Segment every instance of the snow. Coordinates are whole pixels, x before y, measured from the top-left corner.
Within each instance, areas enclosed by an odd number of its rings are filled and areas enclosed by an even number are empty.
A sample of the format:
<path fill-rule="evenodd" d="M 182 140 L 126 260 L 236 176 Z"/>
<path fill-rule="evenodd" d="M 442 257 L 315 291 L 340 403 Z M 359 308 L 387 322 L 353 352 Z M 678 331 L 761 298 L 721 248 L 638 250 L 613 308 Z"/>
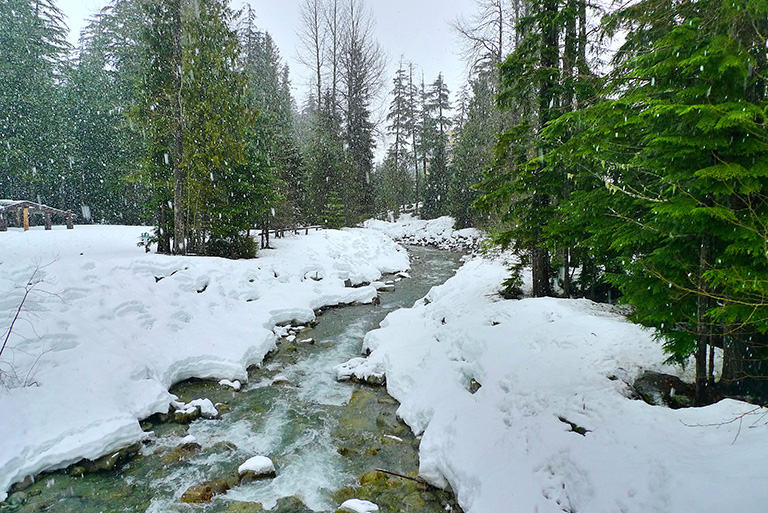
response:
<path fill-rule="evenodd" d="M 275 467 L 271 459 L 265 456 L 258 455 L 253 457 L 252 457 L 238 467 L 238 474 L 242 475 L 249 472 L 254 474 L 257 476 L 272 474 L 275 472 Z"/>
<path fill-rule="evenodd" d="M 343 503 L 339 508 L 339 512 L 340 511 L 352 513 L 373 513 L 379 511 L 379 507 L 375 504 L 369 501 L 357 499 L 349 499 Z"/>
<path fill-rule="evenodd" d="M 446 216 L 431 220 L 422 220 L 410 214 L 402 214 L 396 222 L 391 222 L 376 220 L 368 220 L 363 224 L 367 228 L 384 232 L 395 240 L 402 243 L 425 246 L 433 246 L 445 249 L 475 249 L 483 237 L 482 231 L 472 228 L 455 230 L 453 218 Z"/>
<path fill-rule="evenodd" d="M 189 413 L 189 409 L 195 410 L 195 409 L 199 408 L 202 416 L 205 418 L 214 418 L 218 417 L 219 412 L 215 407 L 213 403 L 210 399 L 204 398 L 206 399 L 196 399 L 192 401 L 187 405 L 186 412 Z"/>
<path fill-rule="evenodd" d="M 218 384 L 224 387 L 232 388 L 235 392 L 241 390 L 241 385 L 242 387 L 241 381 L 237 380 L 232 381 L 227 379 L 221 379 Z"/>
<path fill-rule="evenodd" d="M 167 390 L 175 383 L 193 377 L 247 381 L 247 367 L 260 363 L 276 346 L 276 324 L 307 323 L 315 319 L 314 311 L 324 306 L 372 301 L 378 292 L 370 284 L 386 274 L 409 269 L 407 253 L 382 233 L 360 229 L 320 231 L 273 241 L 277 249 L 261 251 L 258 259 L 234 261 L 216 258 L 176 257 L 147 253 L 135 244 L 148 227 L 78 226 L 73 230 L 32 228 L 29 232 L 13 229 L 0 234 L 0 331 L 5 331 L 23 296 L 23 288 L 38 265 L 40 282 L 33 289 L 1 359 L 2 381 L 0 388 L 0 501 L 12 484 L 41 471 L 62 468 L 83 458 L 94 459 L 147 437 L 137 421 L 168 409 L 174 398 Z M 194 404 L 212 415 L 215 408 L 203 401 Z M 345 287 L 345 280 L 362 287 Z M 310 274 L 322 279 L 304 279 Z"/>
<path fill-rule="evenodd" d="M 386 381 L 387 391 L 401 403 L 397 413 L 420 437 L 420 475 L 434 485 L 452 487 L 465 513 L 586 511 L 601 513 L 765 511 L 767 502 L 768 410 L 730 399 L 706 407 L 673 410 L 630 399 L 629 383 L 645 369 L 681 375 L 680 369 L 662 364 L 666 358 L 652 332 L 629 323 L 615 308 L 586 301 L 545 298 L 505 301 L 496 293 L 508 270 L 502 258 L 483 257 L 469 260 L 454 277 L 408 309 L 395 311 L 365 337 L 363 352 L 370 354 L 336 366 L 338 377 Z M 136 420 L 167 409 L 177 399 L 167 392 L 171 384 L 193 376 L 245 381 L 247 366 L 259 363 L 291 329 L 284 325 L 309 323 L 320 306 L 373 300 L 383 273 L 407 270 L 407 256 L 384 235 L 368 230 L 327 231 L 275 240 L 277 249 L 264 251 L 253 261 L 148 255 L 134 245 L 144 228 L 79 226 L 75 229 L 0 233 L 0 319 L 8 320 L 19 304 L 23 285 L 39 262 L 44 282 L 36 286 L 0 364 L 6 373 L 13 365 L 18 379 L 6 374 L 0 394 L 0 491 L 31 474 L 102 455 L 145 437 Z M 443 219 L 427 222 L 405 217 L 398 223 L 368 222 L 375 231 L 394 234 L 401 240 L 432 240 L 458 238 Z M 364 501 L 352 500 L 347 511 L 376 511 L 362 508 Z M 573 425 L 587 430 L 583 435 L 572 430 Z"/>
<path fill-rule="evenodd" d="M 508 269 L 501 259 L 477 258 L 465 264 L 454 277 L 409 308 L 393 312 L 365 338 L 363 352 L 371 355 L 337 366 L 339 378 L 385 376 L 388 392 L 401 403 L 397 413 L 416 434 L 421 434 L 420 475 L 435 486 L 451 485 L 465 513 L 485 513 L 494 511 L 556 513 L 571 511 L 642 513 L 689 511 L 718 513 L 722 511 L 764 512 L 768 503 L 767 470 L 764 463 L 768 457 L 768 410 L 728 399 L 706 407 L 674 410 L 630 399 L 629 383 L 645 369 L 681 375 L 681 369 L 663 364 L 666 357 L 651 331 L 629 323 L 614 307 L 585 301 L 545 298 L 503 301 L 496 292 Z M 573 430 L 569 422 L 588 430 L 583 436 Z M 481 388 L 469 386 L 475 380 Z"/>

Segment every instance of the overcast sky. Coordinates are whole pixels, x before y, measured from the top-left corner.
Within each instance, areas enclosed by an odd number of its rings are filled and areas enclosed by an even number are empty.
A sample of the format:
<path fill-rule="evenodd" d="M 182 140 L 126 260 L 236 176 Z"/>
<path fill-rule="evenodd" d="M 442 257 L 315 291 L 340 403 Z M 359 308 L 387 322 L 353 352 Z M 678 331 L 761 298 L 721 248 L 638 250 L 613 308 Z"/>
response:
<path fill-rule="evenodd" d="M 472 15 L 474 4 L 473 0 L 367 0 L 375 16 L 378 39 L 388 58 L 389 66 L 385 79 L 387 92 L 392 88 L 391 81 L 401 56 L 417 65 L 417 73 L 423 72 L 426 82 L 431 83 L 442 70 L 453 96 L 464 83 L 464 65 L 459 54 L 459 43 L 454 32 L 449 28 L 449 23 L 460 15 Z M 248 0 L 258 17 L 257 22 L 260 29 L 268 31 L 276 42 L 284 59 L 290 65 L 295 97 L 301 103 L 307 91 L 306 71 L 296 59 L 299 0 Z M 67 14 L 71 42 L 75 43 L 86 18 L 107 4 L 107 0 L 57 0 L 56 4 Z M 245 4 L 245 0 L 234 0 L 233 7 L 239 7 Z"/>

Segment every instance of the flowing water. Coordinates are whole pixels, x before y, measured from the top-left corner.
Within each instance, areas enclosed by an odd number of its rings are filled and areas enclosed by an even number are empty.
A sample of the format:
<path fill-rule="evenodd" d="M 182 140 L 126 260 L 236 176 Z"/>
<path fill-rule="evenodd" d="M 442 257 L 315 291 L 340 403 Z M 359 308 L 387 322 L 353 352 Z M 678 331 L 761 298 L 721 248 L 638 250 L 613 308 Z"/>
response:
<path fill-rule="evenodd" d="M 411 277 L 397 282 L 394 291 L 380 293 L 381 303 L 329 309 L 321 314 L 315 327 L 301 329 L 294 341 L 282 340 L 277 351 L 260 367 L 249 370 L 249 381 L 239 393 L 210 381 L 190 380 L 171 389 L 184 402 L 203 397 L 226 405 L 220 420 L 201 419 L 186 424 L 148 422 L 143 425 L 154 434 L 137 455 L 119 469 L 77 476 L 73 468 L 40 476 L 33 486 L 11 495 L 0 511 L 27 513 L 41 510 L 65 513 L 118 512 L 255 512 L 265 510 L 296 513 L 308 511 L 333 511 L 347 498 L 369 499 L 379 504 L 382 511 L 440 512 L 457 508 L 451 496 L 443 491 L 425 489 L 424 484 L 378 472 L 377 467 L 416 477 L 418 466 L 418 441 L 395 415 L 397 404 L 380 388 L 336 381 L 333 367 L 359 354 L 364 333 L 376 328 L 387 314 L 399 308 L 408 307 L 455 272 L 461 255 L 427 248 L 411 247 Z M 239 483 L 203 504 L 181 503 L 182 494 L 191 486 L 232 477 L 241 463 L 254 455 L 268 455 L 274 462 L 278 473 L 275 478 Z"/>

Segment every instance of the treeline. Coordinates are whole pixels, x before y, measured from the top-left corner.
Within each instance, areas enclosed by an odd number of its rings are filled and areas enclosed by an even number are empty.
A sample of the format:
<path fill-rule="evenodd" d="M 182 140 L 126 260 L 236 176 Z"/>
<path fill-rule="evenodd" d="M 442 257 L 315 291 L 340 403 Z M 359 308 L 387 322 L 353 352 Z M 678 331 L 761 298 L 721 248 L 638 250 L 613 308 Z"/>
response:
<path fill-rule="evenodd" d="M 453 216 L 459 229 L 482 223 L 483 217 L 471 207 L 480 195 L 472 186 L 482 179 L 482 170 L 492 156 L 496 131 L 501 127 L 493 125 L 496 87 L 493 81 L 495 74 L 488 70 L 478 74 L 462 92 L 455 107 L 450 100 L 450 91 L 441 74 L 430 84 L 425 84 L 423 77 L 418 83 L 414 77 L 416 66 L 402 61 L 392 81 L 391 100 L 386 119 L 386 128 L 392 142 L 387 149 L 386 156 L 376 172 L 376 186 L 379 211 L 398 213 L 401 206 L 415 204 L 423 218 L 434 218 L 445 215 Z"/>
<path fill-rule="evenodd" d="M 0 5 L 0 197 L 31 199 L 77 212 L 81 221 L 155 224 L 158 251 L 177 254 L 189 253 L 237 257 L 255 254 L 249 229 L 321 223 L 333 227 L 353 224 L 375 213 L 373 186 L 374 126 L 371 103 L 381 88 L 384 57 L 372 33 L 373 21 L 362 0 L 334 2 L 332 19 L 325 10 L 316 20 L 318 31 L 333 30 L 331 86 L 318 83 L 317 91 L 300 111 L 292 98 L 288 70 L 269 34 L 255 26 L 256 14 L 249 8 L 234 12 L 225 0 L 114 0 L 89 21 L 75 50 L 66 41 L 67 28 L 53 0 L 11 0 Z"/>
<path fill-rule="evenodd" d="M 509 47 L 499 68 L 499 105 L 509 116 L 481 185 L 483 194 L 477 205 L 497 222 L 495 241 L 513 248 L 533 270 L 533 295 L 584 296 L 607 301 L 618 296 L 633 307 L 635 320 L 656 330 L 674 360 L 682 362 L 694 355 L 698 404 L 726 395 L 768 396 L 768 202 L 764 189 L 768 182 L 767 69 L 768 2 L 689 0 L 674 3 L 642 0 L 605 14 L 584 0 L 517 0 L 513 2 L 482 0 L 477 18 L 460 25 L 474 49 L 498 48 L 505 40 Z M 722 377 L 716 382 L 716 348 L 723 351 Z M 610 62 L 602 62 L 612 44 L 617 48 Z M 508 37 L 498 40 L 490 28 L 503 30 Z"/>

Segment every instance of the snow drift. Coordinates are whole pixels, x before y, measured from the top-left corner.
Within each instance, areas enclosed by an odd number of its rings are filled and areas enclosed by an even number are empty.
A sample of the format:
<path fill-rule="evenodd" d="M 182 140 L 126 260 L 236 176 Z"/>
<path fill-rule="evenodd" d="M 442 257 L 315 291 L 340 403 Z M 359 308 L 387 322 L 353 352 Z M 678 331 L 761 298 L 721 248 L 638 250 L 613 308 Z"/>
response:
<path fill-rule="evenodd" d="M 707 407 L 673 410 L 630 399 L 629 383 L 644 369 L 680 374 L 680 369 L 663 365 L 665 356 L 651 332 L 628 322 L 611 307 L 584 300 L 534 299 L 503 301 L 496 292 L 508 271 L 499 260 L 476 259 L 463 265 L 455 277 L 433 290 L 412 308 L 393 312 L 365 340 L 363 351 L 372 353 L 366 358 L 356 358 L 337 367 L 338 376 L 386 381 L 388 392 L 401 403 L 398 413 L 415 432 L 423 435 L 420 450 L 420 474 L 433 484 L 452 487 L 466 513 L 515 512 L 669 513 L 690 511 L 718 513 L 728 511 L 756 513 L 767 510 L 768 490 L 764 485 L 768 471 L 763 463 L 768 457 L 768 410 L 728 399 Z"/>
<path fill-rule="evenodd" d="M 0 501 L 11 484 L 45 470 L 64 467 L 83 458 L 93 459 L 145 437 L 137 420 L 166 410 L 174 397 L 167 391 L 172 384 L 191 377 L 247 380 L 246 367 L 260 363 L 266 354 L 277 346 L 273 326 L 294 320 L 304 323 L 314 319 L 314 310 L 323 306 L 370 301 L 378 294 L 373 286 L 345 287 L 375 282 L 384 273 L 405 270 L 410 266 L 406 252 L 385 235 L 367 230 L 322 231 L 273 241 L 277 249 L 262 251 L 258 259 L 235 261 L 213 258 L 165 256 L 145 253 L 136 244 L 145 227 L 78 226 L 75 230 L 11 230 L 0 235 L 0 326 L 9 326 L 35 268 L 39 267 L 36 278 L 42 279 L 31 292 L 0 361 L 4 384 L 0 394 Z"/>

